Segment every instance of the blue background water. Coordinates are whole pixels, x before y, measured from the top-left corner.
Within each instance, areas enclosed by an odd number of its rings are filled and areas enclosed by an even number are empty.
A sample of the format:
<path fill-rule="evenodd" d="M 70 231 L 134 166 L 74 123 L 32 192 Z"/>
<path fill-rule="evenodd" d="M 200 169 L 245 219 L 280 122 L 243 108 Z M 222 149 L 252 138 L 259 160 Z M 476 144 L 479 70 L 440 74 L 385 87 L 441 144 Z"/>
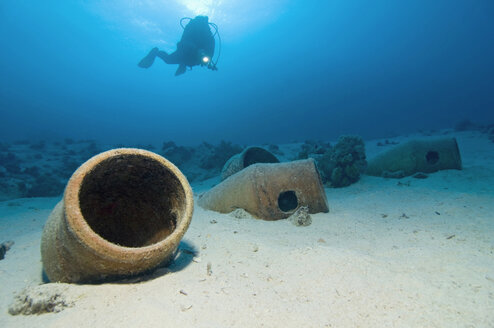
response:
<path fill-rule="evenodd" d="M 158 1 L 106 1 L 2 0 L 0 4 L 0 137 L 4 140 L 27 139 L 88 138 L 117 143 L 175 141 L 179 144 L 197 144 L 203 141 L 216 142 L 222 139 L 240 143 L 287 142 L 312 138 L 329 139 L 348 133 L 371 137 L 381 137 L 424 129 L 451 127 L 464 117 L 483 124 L 494 122 L 494 2 L 489 0 L 414 0 L 392 1 L 341 0 L 207 1 L 166 0 Z M 181 35 L 180 17 L 208 14 L 211 21 L 218 24 L 222 38 L 222 51 L 217 72 L 196 68 L 182 76 L 174 77 L 176 66 L 157 61 L 150 69 L 141 69 L 136 64 L 153 46 L 172 51 Z"/>

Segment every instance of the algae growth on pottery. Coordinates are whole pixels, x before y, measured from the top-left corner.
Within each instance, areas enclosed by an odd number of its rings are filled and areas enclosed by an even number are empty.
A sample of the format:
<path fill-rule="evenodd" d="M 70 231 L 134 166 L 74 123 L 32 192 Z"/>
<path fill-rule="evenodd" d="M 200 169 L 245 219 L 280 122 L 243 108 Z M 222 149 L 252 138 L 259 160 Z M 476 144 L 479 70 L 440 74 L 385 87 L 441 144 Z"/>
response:
<path fill-rule="evenodd" d="M 173 164 L 157 154 L 139 149 L 122 148 L 110 150 L 95 156 L 79 167 L 69 180 L 62 201 L 56 205 L 44 229 L 41 247 L 43 266 L 49 280 L 56 282 L 90 282 L 138 274 L 171 260 L 190 223 L 193 210 L 193 200 L 192 191 L 186 178 Z"/>

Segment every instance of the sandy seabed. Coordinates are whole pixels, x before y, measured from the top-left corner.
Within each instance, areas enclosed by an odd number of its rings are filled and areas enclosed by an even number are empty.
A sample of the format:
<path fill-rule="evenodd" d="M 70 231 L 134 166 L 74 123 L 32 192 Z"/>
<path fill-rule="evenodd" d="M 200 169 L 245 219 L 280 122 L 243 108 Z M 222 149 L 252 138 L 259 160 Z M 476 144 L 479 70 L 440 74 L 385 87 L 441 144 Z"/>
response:
<path fill-rule="evenodd" d="M 494 327 L 494 144 L 477 132 L 456 133 L 465 169 L 436 172 L 425 179 L 404 178 L 399 180 L 364 176 L 358 183 L 346 188 L 326 190 L 330 212 L 312 215 L 312 224 L 307 227 L 296 227 L 286 220 L 269 222 L 206 211 L 196 206 L 191 225 L 182 242 L 177 260 L 167 268 L 161 268 L 142 278 L 98 285 L 42 284 L 42 267 L 39 249 L 42 227 L 59 198 L 20 199 L 0 203 L 0 241 L 14 240 L 15 244 L 0 263 L 0 327 L 327 327 Z M 34 293 L 51 295 L 66 305 L 60 312 L 35 315 L 9 315 L 8 310 L 16 296 L 26 288 Z M 191 186 L 197 195 L 217 180 Z M 369 158 L 381 149 L 372 141 L 366 145 Z"/>

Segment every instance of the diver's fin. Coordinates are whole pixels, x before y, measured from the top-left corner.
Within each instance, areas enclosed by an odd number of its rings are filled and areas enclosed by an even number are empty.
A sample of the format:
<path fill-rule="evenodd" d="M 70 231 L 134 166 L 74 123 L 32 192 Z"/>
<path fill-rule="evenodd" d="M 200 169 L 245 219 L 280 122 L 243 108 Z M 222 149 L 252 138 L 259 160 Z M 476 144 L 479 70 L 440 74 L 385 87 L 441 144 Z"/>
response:
<path fill-rule="evenodd" d="M 151 50 L 146 57 L 144 57 L 138 64 L 139 67 L 144 68 L 149 68 L 153 64 L 157 54 L 158 54 L 159 49 L 156 47 L 152 49 Z"/>
<path fill-rule="evenodd" d="M 181 63 L 175 73 L 175 76 L 177 76 L 185 73 L 186 71 L 186 65 L 182 64 Z"/>

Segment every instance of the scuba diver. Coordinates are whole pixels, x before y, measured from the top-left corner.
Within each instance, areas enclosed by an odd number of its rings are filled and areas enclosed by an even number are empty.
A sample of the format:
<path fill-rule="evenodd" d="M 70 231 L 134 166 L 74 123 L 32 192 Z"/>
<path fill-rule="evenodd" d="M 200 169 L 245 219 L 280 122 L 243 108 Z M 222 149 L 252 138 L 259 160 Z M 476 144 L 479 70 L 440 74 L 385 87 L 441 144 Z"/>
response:
<path fill-rule="evenodd" d="M 180 23 L 184 30 L 180 41 L 178 42 L 176 51 L 170 54 L 155 47 L 138 64 L 139 67 L 148 68 L 153 64 L 156 57 L 161 58 L 166 64 L 178 64 L 179 66 L 175 73 L 175 77 L 185 73 L 187 66 L 191 68 L 198 65 L 207 67 L 212 70 L 217 70 L 216 65 L 220 54 L 214 62 L 213 59 L 215 48 L 215 36 L 217 35 L 220 42 L 217 26 L 213 23 L 208 23 L 208 16 L 198 16 L 193 19 L 189 18 L 182 18 Z M 190 20 L 188 24 L 184 27 L 182 23 L 186 19 Z M 210 25 L 215 29 L 215 33 L 211 33 Z"/>

